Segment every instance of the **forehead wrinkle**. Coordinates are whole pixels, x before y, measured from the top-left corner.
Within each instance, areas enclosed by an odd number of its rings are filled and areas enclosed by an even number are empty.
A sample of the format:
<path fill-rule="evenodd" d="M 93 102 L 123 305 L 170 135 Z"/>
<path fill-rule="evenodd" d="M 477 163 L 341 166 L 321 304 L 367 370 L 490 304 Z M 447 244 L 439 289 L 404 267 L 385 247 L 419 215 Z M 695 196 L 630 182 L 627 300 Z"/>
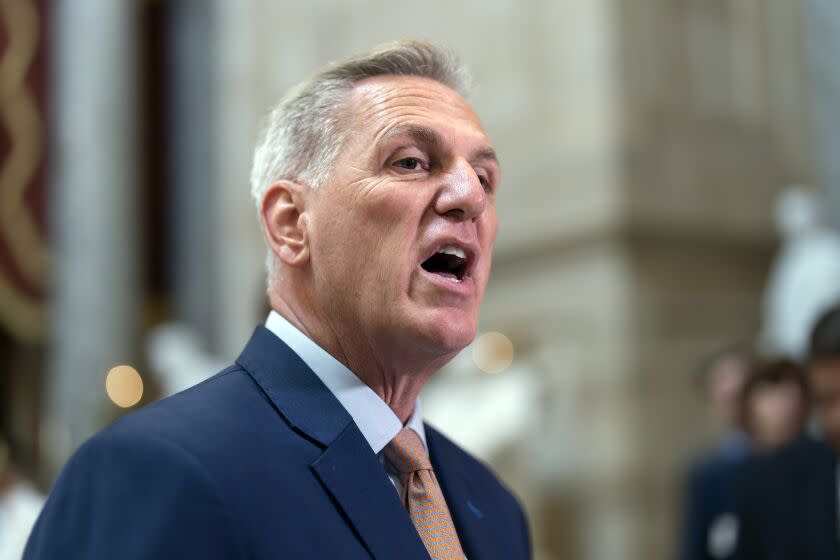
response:
<path fill-rule="evenodd" d="M 407 84 L 397 77 L 389 76 L 386 78 L 397 81 L 394 83 L 384 82 L 379 81 L 380 77 L 365 80 L 356 85 L 352 91 L 361 113 L 367 112 L 387 114 L 391 112 L 410 107 L 422 108 L 427 112 L 436 112 L 435 106 L 442 107 L 445 112 L 457 112 L 456 118 L 474 122 L 481 128 L 479 120 L 473 108 L 456 92 L 445 85 L 429 79 L 407 77 L 407 79 L 421 80 L 425 86 Z M 429 107 L 423 107 L 426 101 L 433 102 Z"/>
<path fill-rule="evenodd" d="M 451 99 L 456 99 L 462 102 L 464 110 L 473 111 L 460 94 L 446 85 L 427 78 L 415 77 L 381 76 L 359 81 L 352 90 L 361 97 L 370 99 L 375 102 L 376 98 L 385 98 L 412 97 L 427 100 L 437 101 L 452 107 Z M 411 82 L 421 81 L 423 85 Z"/>
<path fill-rule="evenodd" d="M 362 116 L 366 114 L 375 117 L 386 117 L 396 112 L 415 110 L 420 114 L 434 112 L 434 110 L 424 106 L 425 101 L 437 102 L 447 108 L 453 107 L 438 96 L 433 95 L 420 89 L 418 94 L 411 94 L 394 87 L 376 86 L 369 86 L 355 90 L 356 96 L 356 104 L 359 110 L 357 115 Z"/>

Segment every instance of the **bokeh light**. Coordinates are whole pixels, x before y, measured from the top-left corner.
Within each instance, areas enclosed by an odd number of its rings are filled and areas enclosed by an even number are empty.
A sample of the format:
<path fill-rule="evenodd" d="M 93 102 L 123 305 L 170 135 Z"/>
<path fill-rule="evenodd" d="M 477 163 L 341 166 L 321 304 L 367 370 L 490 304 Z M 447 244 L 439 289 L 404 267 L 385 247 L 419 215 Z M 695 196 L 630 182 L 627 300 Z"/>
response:
<path fill-rule="evenodd" d="M 487 373 L 500 373 L 506 370 L 511 364 L 513 360 L 514 352 L 513 344 L 509 338 L 500 332 L 488 332 L 479 336 L 475 341 L 473 345 L 473 359 L 479 369 Z"/>
<path fill-rule="evenodd" d="M 114 404 L 122 408 L 128 408 L 133 406 L 139 402 L 143 394 L 143 380 L 137 370 L 129 365 L 119 365 L 114 367 L 108 372 L 105 383 L 107 395 Z"/>

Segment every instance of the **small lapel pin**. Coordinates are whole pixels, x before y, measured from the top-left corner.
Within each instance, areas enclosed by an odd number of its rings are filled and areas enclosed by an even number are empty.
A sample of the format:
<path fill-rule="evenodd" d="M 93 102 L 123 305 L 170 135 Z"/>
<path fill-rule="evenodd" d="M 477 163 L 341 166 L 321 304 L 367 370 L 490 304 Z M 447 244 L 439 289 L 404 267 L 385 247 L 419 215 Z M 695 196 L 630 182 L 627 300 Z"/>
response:
<path fill-rule="evenodd" d="M 468 507 L 477 518 L 482 519 L 484 516 L 483 512 L 469 500 L 468 499 L 467 504 Z"/>

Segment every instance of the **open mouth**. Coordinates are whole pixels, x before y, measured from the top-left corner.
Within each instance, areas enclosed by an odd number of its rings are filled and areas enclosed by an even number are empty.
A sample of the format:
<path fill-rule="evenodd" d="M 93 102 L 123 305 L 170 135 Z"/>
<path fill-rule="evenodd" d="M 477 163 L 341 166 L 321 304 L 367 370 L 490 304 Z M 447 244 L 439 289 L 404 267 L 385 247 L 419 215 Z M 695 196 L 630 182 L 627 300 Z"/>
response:
<path fill-rule="evenodd" d="M 421 267 L 429 273 L 436 274 L 454 282 L 460 282 L 469 277 L 468 270 L 469 258 L 467 252 L 462 248 L 452 245 L 447 245 L 442 247 L 435 253 L 421 264 Z"/>

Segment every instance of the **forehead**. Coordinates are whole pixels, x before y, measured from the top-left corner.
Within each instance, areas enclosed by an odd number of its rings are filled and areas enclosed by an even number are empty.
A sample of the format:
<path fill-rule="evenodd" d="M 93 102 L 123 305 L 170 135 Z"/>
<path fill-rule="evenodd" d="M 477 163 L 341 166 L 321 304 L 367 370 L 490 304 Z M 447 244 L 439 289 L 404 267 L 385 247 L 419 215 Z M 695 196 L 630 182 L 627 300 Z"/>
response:
<path fill-rule="evenodd" d="M 393 127 L 410 123 L 432 127 L 449 139 L 489 143 L 477 114 L 461 95 L 445 85 L 432 79 L 412 76 L 379 76 L 359 81 L 350 92 L 347 107 L 355 122 L 355 130 L 364 136 L 375 140 Z"/>

